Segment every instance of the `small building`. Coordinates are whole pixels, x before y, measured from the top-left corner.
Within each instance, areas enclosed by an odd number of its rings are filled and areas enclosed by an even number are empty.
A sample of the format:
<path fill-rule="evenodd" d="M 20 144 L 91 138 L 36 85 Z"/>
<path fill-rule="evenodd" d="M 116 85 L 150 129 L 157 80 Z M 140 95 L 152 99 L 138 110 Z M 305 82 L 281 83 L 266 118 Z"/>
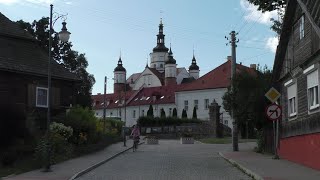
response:
<path fill-rule="evenodd" d="M 8 121 L 15 118 L 17 115 L 22 120 L 21 124 L 31 124 L 26 122 L 27 116 L 37 116 L 42 112 L 46 112 L 48 104 L 48 63 L 49 59 L 48 54 L 45 49 L 40 47 L 36 39 L 35 39 L 26 31 L 20 28 L 17 23 L 11 21 L 0 12 L 0 106 L 1 114 L 8 113 L 7 110 L 10 111 L 9 117 L 2 117 L 0 121 Z M 52 81 L 51 91 L 52 97 L 51 101 L 52 115 L 64 111 L 73 103 L 75 88 L 75 84 L 79 81 L 75 74 L 72 73 L 52 59 L 51 63 Z"/>
<path fill-rule="evenodd" d="M 281 97 L 279 102 L 282 107 L 283 111 L 281 122 L 281 130 L 280 141 L 278 150 L 280 157 L 320 170 L 320 117 L 319 94 L 319 72 L 320 50 L 320 1 L 306 0 L 289 0 L 286 7 L 279 44 L 276 53 L 273 71 L 273 79 L 278 89 L 281 93 Z"/>

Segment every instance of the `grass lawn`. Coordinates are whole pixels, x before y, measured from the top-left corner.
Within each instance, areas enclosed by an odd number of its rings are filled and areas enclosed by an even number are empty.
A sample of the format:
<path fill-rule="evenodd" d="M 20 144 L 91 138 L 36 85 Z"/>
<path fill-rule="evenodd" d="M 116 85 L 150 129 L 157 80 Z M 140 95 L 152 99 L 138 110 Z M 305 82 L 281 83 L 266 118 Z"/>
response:
<path fill-rule="evenodd" d="M 230 137 L 226 137 L 222 138 L 205 138 L 197 140 L 199 141 L 206 144 L 227 144 L 232 143 L 232 138 Z M 252 142 L 256 142 L 256 139 L 239 139 L 239 143 Z"/>

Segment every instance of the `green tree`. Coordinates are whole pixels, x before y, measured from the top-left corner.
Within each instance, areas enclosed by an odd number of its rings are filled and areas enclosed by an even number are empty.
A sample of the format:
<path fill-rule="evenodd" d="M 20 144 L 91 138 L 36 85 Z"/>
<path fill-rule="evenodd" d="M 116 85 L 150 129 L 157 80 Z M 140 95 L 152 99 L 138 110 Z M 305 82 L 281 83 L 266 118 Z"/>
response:
<path fill-rule="evenodd" d="M 181 118 L 182 117 L 183 118 L 187 118 L 187 113 L 185 109 L 183 109 L 182 114 Z"/>
<path fill-rule="evenodd" d="M 256 75 L 247 72 L 243 72 L 239 73 L 233 81 L 234 90 L 233 91 L 229 88 L 223 97 L 223 106 L 226 111 L 230 112 L 233 108 L 234 112 L 233 116 L 237 122 L 240 129 L 242 129 L 241 133 L 244 138 L 245 134 L 244 128 L 246 127 L 247 120 L 250 124 L 251 129 L 251 133 L 254 127 L 258 129 L 258 130 L 265 126 L 267 121 L 264 113 L 267 102 L 264 96 L 266 92 L 270 87 L 272 72 L 265 66 L 262 71 L 257 71 Z M 250 119 L 252 121 L 248 121 Z"/>
<path fill-rule="evenodd" d="M 195 106 L 193 109 L 193 113 L 192 117 L 193 119 L 197 119 L 197 108 Z"/>
<path fill-rule="evenodd" d="M 270 19 L 273 23 L 271 27 L 269 28 L 271 29 L 279 35 L 280 35 L 281 32 L 282 22 L 284 15 L 284 11 L 286 4 L 288 0 L 248 0 L 248 2 L 257 6 L 258 6 L 258 10 L 265 12 L 277 10 L 278 12 L 279 18 L 280 16 L 279 20 L 277 20 L 273 18 Z"/>
<path fill-rule="evenodd" d="M 172 117 L 175 117 L 176 119 L 177 115 L 177 109 L 175 108 L 174 107 Z"/>
<path fill-rule="evenodd" d="M 285 6 L 287 2 L 287 0 L 248 0 L 248 2 L 257 6 L 258 6 L 258 10 L 262 11 L 263 12 L 277 10 L 285 7 Z"/>
<path fill-rule="evenodd" d="M 72 49 L 72 43 L 70 42 L 62 43 L 64 42 L 59 41 L 57 32 L 53 30 L 52 49 L 52 57 L 57 63 L 61 64 L 71 72 L 75 73 L 81 81 L 76 88 L 76 103 L 84 107 L 91 107 L 92 103 L 91 96 L 90 92 L 95 82 L 95 79 L 93 75 L 87 72 L 86 68 L 88 67 L 88 62 L 85 56 L 85 54 L 81 53 L 80 54 L 76 51 Z M 42 17 L 39 21 L 34 20 L 31 24 L 29 22 L 25 22 L 22 20 L 17 21 L 18 25 L 25 30 L 31 34 L 34 38 L 38 40 L 40 46 L 44 48 L 48 53 L 49 47 L 49 17 Z"/>
<path fill-rule="evenodd" d="M 161 112 L 160 115 L 162 118 L 166 117 L 166 116 L 165 112 L 163 108 L 161 108 Z"/>
<path fill-rule="evenodd" d="M 150 104 L 149 108 L 147 112 L 147 116 L 150 117 L 154 117 L 153 108 L 151 104 Z"/>

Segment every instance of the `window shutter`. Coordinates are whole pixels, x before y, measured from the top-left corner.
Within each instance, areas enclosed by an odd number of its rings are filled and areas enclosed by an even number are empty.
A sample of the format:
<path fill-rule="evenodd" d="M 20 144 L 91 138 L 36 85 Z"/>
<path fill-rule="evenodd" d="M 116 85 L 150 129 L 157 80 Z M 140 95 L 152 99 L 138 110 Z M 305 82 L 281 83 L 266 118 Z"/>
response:
<path fill-rule="evenodd" d="M 317 86 L 319 84 L 318 71 L 319 70 L 317 70 L 313 72 L 308 75 L 307 76 L 307 85 L 308 89 L 312 87 Z"/>
<path fill-rule="evenodd" d="M 36 103 L 36 86 L 33 84 L 28 84 L 28 103 L 27 103 L 29 107 L 35 107 Z"/>
<path fill-rule="evenodd" d="M 52 105 L 57 108 L 58 107 L 60 107 L 60 88 L 53 87 L 52 90 Z"/>
<path fill-rule="evenodd" d="M 289 86 L 287 90 L 288 90 L 288 99 L 290 99 L 294 97 L 296 97 L 297 87 L 296 83 L 294 84 L 293 84 L 290 86 Z"/>

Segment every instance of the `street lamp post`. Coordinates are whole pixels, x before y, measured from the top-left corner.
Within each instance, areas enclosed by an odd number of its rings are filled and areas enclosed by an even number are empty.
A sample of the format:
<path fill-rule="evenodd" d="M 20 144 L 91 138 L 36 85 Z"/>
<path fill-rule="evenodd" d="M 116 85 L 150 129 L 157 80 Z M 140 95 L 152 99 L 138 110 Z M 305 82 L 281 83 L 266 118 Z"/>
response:
<path fill-rule="evenodd" d="M 50 161 L 51 157 L 51 153 L 50 134 L 51 112 L 51 65 L 52 57 L 51 53 L 52 45 L 52 40 L 53 26 L 56 21 L 60 18 L 66 17 L 66 15 L 60 15 L 59 13 L 53 22 L 53 6 L 51 3 L 50 7 L 50 11 L 49 28 L 49 47 L 48 54 L 49 58 L 48 63 L 48 89 L 47 108 L 47 130 L 46 134 L 47 142 L 47 161 L 44 172 L 48 172 L 51 171 L 51 163 Z M 66 24 L 65 20 L 62 24 L 63 26 L 60 32 L 59 33 L 59 38 L 62 42 L 66 42 L 69 40 L 70 36 L 71 33 L 67 31 Z"/>

